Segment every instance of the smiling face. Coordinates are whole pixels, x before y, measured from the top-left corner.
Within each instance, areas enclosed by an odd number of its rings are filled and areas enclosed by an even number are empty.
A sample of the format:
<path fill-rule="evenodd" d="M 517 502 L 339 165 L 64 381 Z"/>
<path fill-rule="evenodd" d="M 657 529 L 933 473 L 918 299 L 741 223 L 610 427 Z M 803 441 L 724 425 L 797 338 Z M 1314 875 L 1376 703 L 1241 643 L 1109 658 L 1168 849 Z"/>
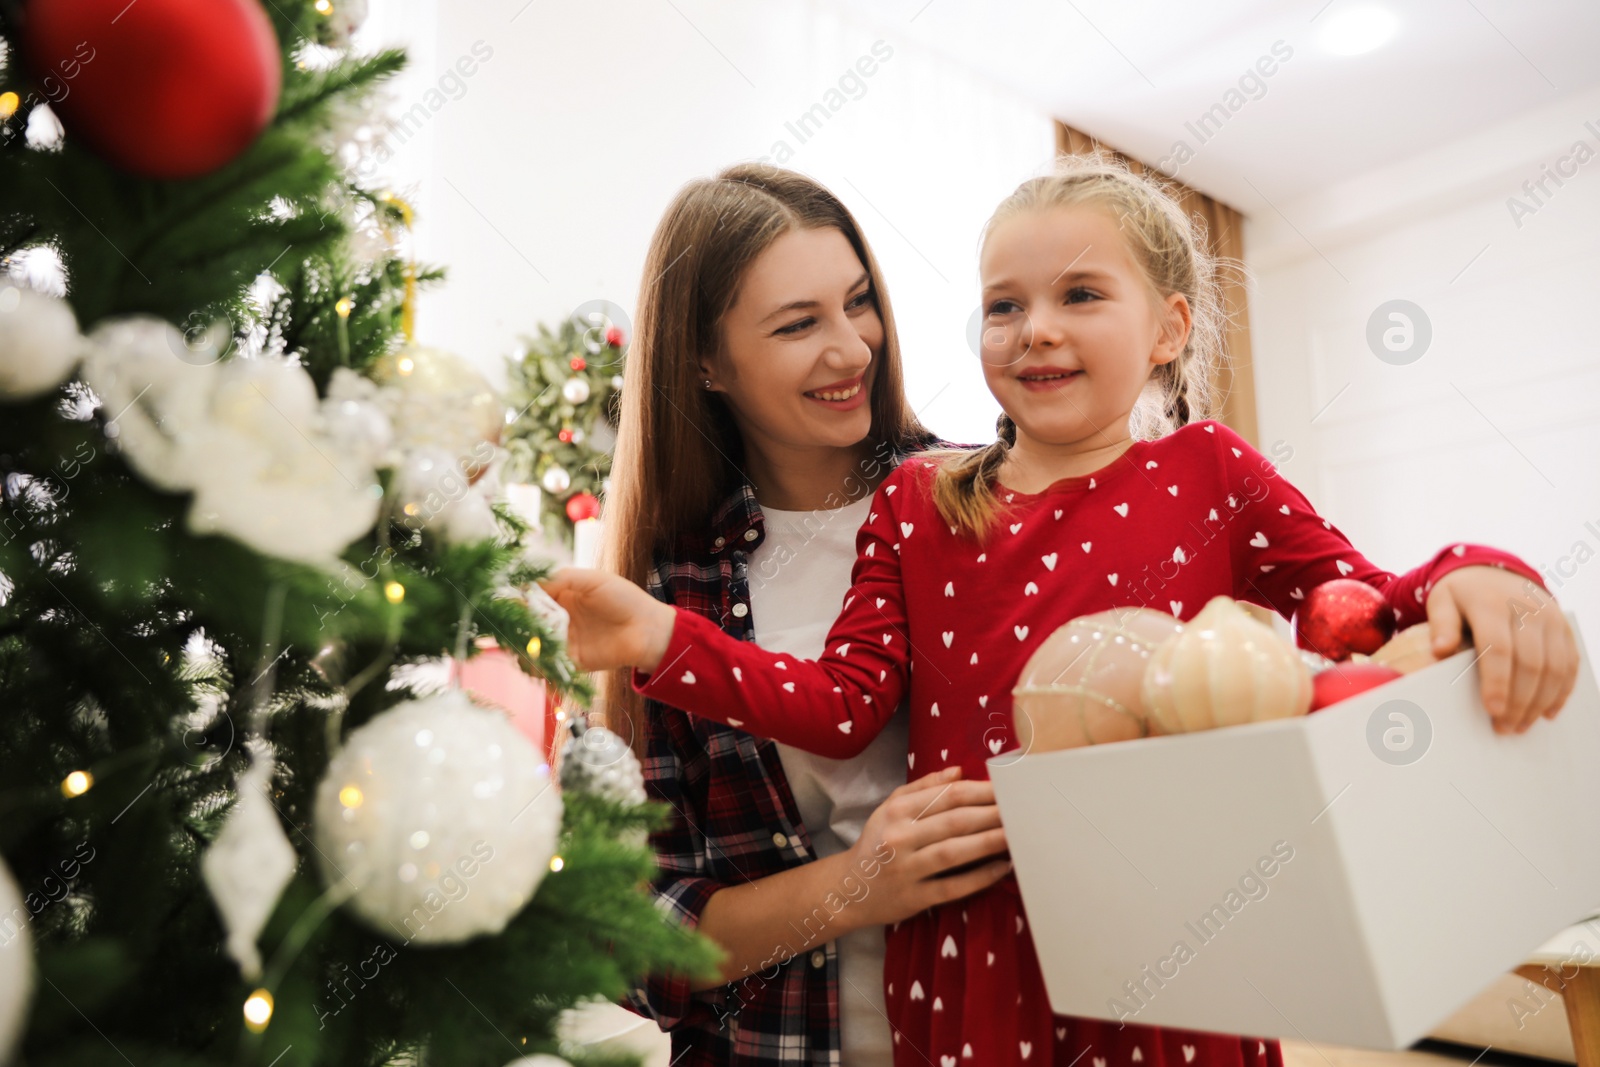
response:
<path fill-rule="evenodd" d="M 769 450 L 856 446 L 871 431 L 871 388 L 886 335 L 866 268 L 843 233 L 832 227 L 792 230 L 780 236 L 753 261 L 742 277 L 735 302 L 721 321 L 721 352 L 700 362 L 700 372 L 726 400 L 747 445 Z"/>
<path fill-rule="evenodd" d="M 991 232 L 980 257 L 984 319 L 981 351 L 985 378 L 991 392 L 1017 425 L 1018 439 L 1049 446 L 1098 447 L 1128 437 L 1128 419 L 1154 367 L 1178 357 L 1189 332 L 1189 308 L 1182 294 L 1156 298 L 1115 220 L 1103 209 L 1075 204 L 1027 211 L 1000 221 Z"/>

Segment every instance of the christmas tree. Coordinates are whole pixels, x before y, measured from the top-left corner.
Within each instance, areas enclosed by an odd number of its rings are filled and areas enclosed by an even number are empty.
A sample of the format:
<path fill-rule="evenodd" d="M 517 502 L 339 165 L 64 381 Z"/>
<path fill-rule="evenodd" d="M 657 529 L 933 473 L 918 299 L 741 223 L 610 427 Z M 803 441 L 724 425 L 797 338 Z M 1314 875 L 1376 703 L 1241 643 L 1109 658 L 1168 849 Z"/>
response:
<path fill-rule="evenodd" d="M 457 688 L 418 696 L 406 680 L 491 636 L 564 696 L 582 702 L 589 688 L 561 651 L 559 618 L 538 605 L 540 566 L 517 548 L 518 521 L 493 498 L 505 408 L 466 362 L 411 339 L 415 291 L 444 277 L 401 252 L 411 220 L 405 199 L 356 177 L 373 161 L 348 134 L 370 119 L 404 53 L 355 54 L 348 37 L 361 12 L 314 1 L 0 2 L 0 705 L 0 1064 L 496 1064 L 558 1051 L 558 1015 L 588 997 L 618 998 L 647 971 L 709 969 L 711 946 L 660 917 L 644 887 L 654 868 L 640 829 L 659 820 L 622 745 L 591 729 L 555 782 L 543 756 L 498 713 L 475 706 Z"/>

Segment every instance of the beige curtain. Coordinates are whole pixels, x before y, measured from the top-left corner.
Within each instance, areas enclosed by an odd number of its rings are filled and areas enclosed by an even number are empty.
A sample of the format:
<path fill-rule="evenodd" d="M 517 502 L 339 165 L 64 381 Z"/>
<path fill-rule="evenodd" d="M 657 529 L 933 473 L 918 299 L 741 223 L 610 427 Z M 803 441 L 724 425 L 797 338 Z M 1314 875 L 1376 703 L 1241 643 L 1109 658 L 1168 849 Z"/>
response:
<path fill-rule="evenodd" d="M 1225 303 L 1232 324 L 1227 337 L 1228 363 L 1219 372 L 1218 391 L 1222 399 L 1218 418 L 1259 449 L 1254 385 L 1245 286 L 1236 265 L 1242 262 L 1242 213 L 1159 173 L 1155 175 L 1176 191 L 1185 210 L 1203 221 L 1211 253 L 1226 261 L 1222 282 Z M 1057 146 L 1060 154 L 1085 155 L 1097 151 L 1124 160 L 1136 174 L 1152 168 L 1063 123 L 1056 122 Z"/>

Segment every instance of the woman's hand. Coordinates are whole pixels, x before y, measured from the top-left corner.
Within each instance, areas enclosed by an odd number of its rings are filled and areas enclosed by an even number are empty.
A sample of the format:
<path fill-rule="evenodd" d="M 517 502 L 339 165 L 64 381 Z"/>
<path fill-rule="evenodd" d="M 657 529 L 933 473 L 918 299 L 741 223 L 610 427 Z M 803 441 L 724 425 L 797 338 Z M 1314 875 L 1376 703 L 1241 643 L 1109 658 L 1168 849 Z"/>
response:
<path fill-rule="evenodd" d="M 895 789 L 869 817 L 850 853 L 851 866 L 868 882 L 857 919 L 862 925 L 894 923 L 932 906 L 965 897 L 994 884 L 1011 870 L 1011 862 L 1002 858 L 967 871 L 937 878 L 944 871 L 1004 852 L 1006 844 L 991 781 L 961 781 L 959 766 L 932 773 Z"/>
<path fill-rule="evenodd" d="M 582 670 L 597 671 L 631 666 L 653 673 L 665 653 L 676 619 L 675 610 L 621 576 L 586 568 L 564 567 L 539 584 L 569 615 L 567 651 Z"/>
<path fill-rule="evenodd" d="M 1449 573 L 1435 584 L 1426 603 L 1435 656 L 1446 656 L 1461 646 L 1464 622 L 1478 651 L 1482 698 L 1497 733 L 1524 732 L 1538 717 L 1554 718 L 1575 686 L 1578 666 L 1577 644 L 1570 626 L 1551 596 L 1531 580 L 1506 569 L 1490 566 L 1465 566 Z"/>

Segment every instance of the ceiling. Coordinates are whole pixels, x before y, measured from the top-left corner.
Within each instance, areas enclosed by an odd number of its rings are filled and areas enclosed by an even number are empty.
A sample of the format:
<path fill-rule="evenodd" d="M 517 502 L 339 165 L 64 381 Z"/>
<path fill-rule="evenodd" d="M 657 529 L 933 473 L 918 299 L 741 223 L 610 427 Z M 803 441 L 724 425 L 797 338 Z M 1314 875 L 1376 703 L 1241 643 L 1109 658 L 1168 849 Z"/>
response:
<path fill-rule="evenodd" d="M 1001 4 L 962 0 L 836 0 L 840 9 L 890 35 L 928 47 L 1017 92 L 1036 106 L 1125 152 L 1153 163 L 1169 158 L 1180 140 L 1193 150 L 1175 176 L 1242 208 L 1306 194 L 1600 84 L 1600 3 L 1595 0 L 1212 0 L 1208 3 L 1161 0 L 1010 0 Z M 1374 6 L 1392 13 L 1397 27 L 1387 44 L 1361 55 L 1333 55 L 1320 44 L 1320 35 Z M 1273 73 L 1229 97 L 1228 91 L 1275 46 L 1289 58 L 1265 63 Z M 1197 129 L 1199 117 L 1220 104 L 1209 128 Z"/>

